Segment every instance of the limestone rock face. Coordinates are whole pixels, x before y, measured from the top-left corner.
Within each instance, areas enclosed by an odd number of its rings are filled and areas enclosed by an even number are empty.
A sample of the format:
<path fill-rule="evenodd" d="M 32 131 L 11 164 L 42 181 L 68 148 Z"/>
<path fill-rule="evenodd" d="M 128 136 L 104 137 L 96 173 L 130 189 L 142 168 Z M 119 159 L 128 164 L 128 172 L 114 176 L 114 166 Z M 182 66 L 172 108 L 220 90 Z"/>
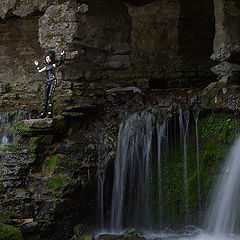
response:
<path fill-rule="evenodd" d="M 20 108 L 27 105 L 31 108 L 30 105 L 34 108 L 35 103 L 37 105 L 43 89 L 43 80 L 44 76 L 36 72 L 33 62 L 35 58 L 41 59 L 43 52 L 38 43 L 38 20 L 35 16 L 30 19 L 19 19 L 16 21 L 12 18 L 0 23 L 0 49 L 1 53 L 0 60 L 1 65 L 0 74 L 0 84 L 1 88 L 0 101 L 0 107 L 4 109 L 9 108 Z"/>
<path fill-rule="evenodd" d="M 200 95 L 201 97 L 202 107 L 205 109 L 218 110 L 222 111 L 223 110 L 239 111 L 240 109 L 240 91 L 239 87 L 234 81 L 233 77 L 227 76 L 223 76 L 218 82 L 214 82 L 212 83 L 202 91 Z"/>
<path fill-rule="evenodd" d="M 53 5 L 48 8 L 43 16 L 39 20 L 39 41 L 42 47 L 46 49 L 51 48 L 55 49 L 60 48 L 67 50 L 67 46 L 72 43 L 74 35 L 77 30 L 78 25 L 76 18 L 76 11 L 77 9 L 75 4 L 72 5 L 70 1 L 60 5 Z"/>
<path fill-rule="evenodd" d="M 56 232 L 55 239 L 60 239 L 63 229 L 66 234 L 65 239 L 70 239 L 69 229 L 62 228 L 72 226 L 71 222 L 82 218 L 91 224 L 96 208 L 96 203 L 93 199 L 96 194 L 97 174 L 111 168 L 116 150 L 118 126 L 120 120 L 125 119 L 127 115 L 156 104 L 162 107 L 172 107 L 182 103 L 191 104 L 199 97 L 192 89 L 184 93 L 178 89 L 170 92 L 167 88 L 193 88 L 205 85 L 216 79 L 209 69 L 214 65 L 210 58 L 213 50 L 212 60 L 221 62 L 211 70 L 218 76 L 229 81 L 239 74 L 239 3 L 235 0 L 215 0 L 214 5 L 208 0 L 195 1 L 191 0 L 132 1 L 108 0 L 74 1 L 66 0 L 38 0 L 28 1 L 0 0 L 0 47 L 0 109 L 7 110 L 11 108 L 28 109 L 36 115 L 44 97 L 44 73 L 38 74 L 33 63 L 34 59 L 39 59 L 40 67 L 44 66 L 44 52 L 50 49 L 55 50 L 58 61 L 61 50 L 65 50 L 64 63 L 56 72 L 58 83 L 54 97 L 54 117 L 58 114 L 60 118 L 27 120 L 17 129 L 20 136 L 20 148 L 0 154 L 0 170 L 3 170 L 3 176 L 0 180 L 0 206 L 10 212 L 15 210 L 18 217 L 34 219 L 34 227 L 47 236 L 46 230 L 50 225 Z M 205 108 L 239 110 L 239 89 L 234 85 L 218 82 L 205 89 L 199 98 Z M 149 89 L 164 90 L 158 97 Z M 213 49 L 214 25 L 214 9 L 216 20 L 216 31 Z"/>
<path fill-rule="evenodd" d="M 240 45 L 239 47 L 240 37 L 239 29 L 240 27 L 240 5 L 239 1 L 233 0 L 227 1 L 229 0 L 214 0 L 215 11 L 216 27 L 216 32 L 214 40 L 214 49 L 213 47 L 214 52 L 211 57 L 214 61 L 223 62 L 227 61 L 236 64 L 240 64 Z M 218 75 L 218 77 L 222 77 L 222 70 L 218 67 L 219 71 L 216 71 L 216 68 L 214 68 L 214 73 Z M 227 76 L 234 75 L 234 73 L 230 71 L 230 72 L 226 73 Z"/>
<path fill-rule="evenodd" d="M 40 11 L 40 12 L 45 10 L 47 6 L 48 6 L 54 3 L 50 0 L 45 0 L 41 1 L 35 0 L 31 1 L 23 0 L 19 1 L 15 0 L 5 0 L 7 1 L 1 0 L 0 3 L 0 16 L 3 20 L 5 18 L 8 12 L 11 12 L 11 14 L 22 17 L 26 17 L 30 15 L 35 12 Z"/>
<path fill-rule="evenodd" d="M 240 65 L 228 62 L 222 62 L 216 66 L 210 69 L 214 72 L 214 73 L 221 77 L 225 76 L 229 76 L 233 74 L 236 74 L 234 75 L 240 76 Z"/>
<path fill-rule="evenodd" d="M 89 98 L 91 102 L 95 97 L 103 97 L 106 90 L 116 87 L 134 86 L 146 89 L 153 88 L 159 89 L 163 88 L 200 86 L 210 82 L 213 77 L 209 68 L 213 66 L 209 59 L 211 54 L 214 28 L 213 23 L 213 7 L 208 0 L 204 0 L 196 4 L 189 0 L 184 2 L 167 0 L 159 1 L 141 1 L 138 5 L 135 1 L 124 3 L 119 0 L 97 0 L 88 2 L 80 1 L 52 1 L 48 0 L 40 1 L 35 0 L 31 1 L 24 0 L 16 1 L 1 1 L 2 11 L 1 15 L 5 22 L 0 22 L 0 49 L 1 53 L 0 62 L 3 67 L 0 71 L 0 83 L 10 85 L 0 97 L 0 107 L 28 108 L 37 111 L 42 102 L 44 87 L 44 73 L 38 74 L 33 63 L 34 59 L 38 59 L 42 68 L 44 61 L 44 52 L 50 49 L 54 49 L 58 60 L 61 50 L 65 50 L 65 60 L 62 68 L 57 71 L 58 83 L 55 100 L 57 104 L 55 112 L 60 113 L 77 98 Z M 234 55 L 236 59 L 238 49 L 236 45 Z M 203 25 L 199 19 L 204 19 Z M 14 15 L 16 18 L 7 18 Z"/>
<path fill-rule="evenodd" d="M 6 16 L 6 15 L 10 9 L 14 8 L 16 3 L 16 0 L 1 0 L 0 3 L 0 15 L 3 20 Z"/>
<path fill-rule="evenodd" d="M 160 89 L 164 84 L 167 88 L 174 86 L 182 87 L 196 84 L 212 78 L 209 70 L 212 63 L 209 58 L 212 53 L 212 39 L 214 35 L 214 20 L 212 15 L 213 7 L 209 1 L 202 1 L 197 3 L 187 0 L 183 2 L 177 1 L 164 0 L 162 1 L 157 1 L 138 7 L 129 7 L 128 12 L 132 19 L 131 43 L 132 41 L 131 61 L 134 68 L 141 72 L 156 72 L 150 75 L 152 79 L 157 79 L 155 89 L 158 84 Z M 200 18 L 196 18 L 196 15 L 201 16 Z"/>

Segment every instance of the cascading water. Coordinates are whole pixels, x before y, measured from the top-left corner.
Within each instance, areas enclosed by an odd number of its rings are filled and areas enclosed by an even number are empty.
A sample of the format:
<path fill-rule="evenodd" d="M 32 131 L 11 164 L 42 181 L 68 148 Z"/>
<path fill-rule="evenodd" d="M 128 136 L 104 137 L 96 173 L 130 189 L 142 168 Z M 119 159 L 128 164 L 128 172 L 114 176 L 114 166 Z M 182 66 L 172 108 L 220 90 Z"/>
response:
<path fill-rule="evenodd" d="M 17 122 L 30 117 L 26 112 L 22 111 L 13 111 L 15 112 L 0 113 L 0 146 L 11 144 L 15 140 L 14 129 L 14 124 L 18 123 Z"/>
<path fill-rule="evenodd" d="M 179 110 L 179 116 L 180 134 L 180 138 L 183 142 L 184 156 L 184 187 L 185 205 L 185 223 L 189 222 L 188 221 L 189 209 L 189 205 L 188 186 L 188 180 L 187 161 L 187 142 L 188 132 L 189 120 L 189 116 L 190 114 L 188 110 L 182 111 L 181 107 Z"/>
<path fill-rule="evenodd" d="M 193 114 L 195 122 L 196 139 L 196 152 L 197 168 L 197 173 L 198 177 L 197 175 L 198 181 L 198 201 L 199 215 L 200 217 L 201 207 L 201 189 L 200 172 L 200 165 L 199 148 L 199 142 L 198 129 L 198 125 L 199 113 L 200 111 L 197 107 L 197 110 L 196 108 L 194 112 L 193 110 Z"/>
<path fill-rule="evenodd" d="M 161 220 L 163 212 L 162 201 L 162 168 L 161 164 L 162 164 L 161 160 L 162 148 L 162 141 L 164 134 L 165 136 L 166 126 L 166 120 L 164 120 L 162 124 L 157 123 L 157 157 L 158 175 L 158 185 L 159 209 L 159 214 L 160 220 Z"/>
<path fill-rule="evenodd" d="M 177 135 L 176 126 L 176 121 L 173 122 L 174 126 L 172 136 L 168 136 L 168 125 L 166 113 L 158 113 L 152 110 L 134 114 L 124 123 L 120 125 L 118 140 L 118 147 L 116 156 L 113 188 L 112 197 L 111 220 L 110 227 L 112 232 L 121 232 L 125 228 L 135 227 L 142 232 L 149 233 L 154 232 L 161 229 L 161 221 L 163 216 L 168 212 L 164 209 L 166 202 L 166 194 L 169 194 L 164 185 L 169 186 L 167 182 L 171 181 L 164 171 L 168 171 L 166 165 L 171 159 L 163 158 L 162 154 L 166 149 L 167 137 L 175 144 L 173 148 L 178 144 L 178 140 L 173 137 Z M 240 231 L 240 215 L 237 210 L 240 205 L 240 163 L 239 159 L 240 153 L 240 136 L 232 148 L 217 187 L 206 219 L 207 230 L 209 234 L 204 233 L 196 235 L 199 230 L 194 229 L 188 234 L 181 234 L 174 236 L 167 232 L 163 232 L 155 238 L 161 237 L 174 239 L 221 240 L 240 239 L 237 235 Z M 184 194 L 183 196 L 182 207 L 185 211 L 185 223 L 189 221 L 188 217 L 189 209 L 188 184 L 187 145 L 190 115 L 189 110 L 179 110 L 179 121 L 180 141 L 183 145 L 178 145 L 179 149 L 175 163 L 182 163 Z M 194 109 L 193 116 L 195 121 L 196 161 L 197 164 L 193 165 L 196 170 L 196 192 L 198 196 L 198 206 L 200 211 L 201 209 L 200 157 L 198 129 L 199 110 Z M 174 155 L 176 151 L 173 150 L 172 155 L 174 161 Z M 172 154 L 170 150 L 168 154 Z M 163 142 L 165 145 L 163 149 Z M 180 156 L 182 152 L 182 159 Z"/>
<path fill-rule="evenodd" d="M 133 115 L 125 122 L 120 125 L 118 146 L 115 164 L 114 180 L 112 198 L 111 221 L 111 231 L 117 232 L 121 232 L 125 226 L 131 226 L 138 227 L 143 230 L 149 231 L 159 217 L 159 212 L 156 212 L 154 206 L 154 199 L 153 192 L 154 184 L 153 180 L 157 177 L 158 181 L 159 197 L 158 204 L 160 212 L 161 206 L 161 147 L 164 136 L 165 138 L 166 121 L 163 116 L 159 116 L 148 111 L 146 111 L 140 114 L 137 113 Z M 154 154 L 153 149 L 154 145 L 153 138 L 157 138 L 157 161 L 158 171 L 157 176 L 154 176 L 153 169 Z M 161 125 L 156 125 L 157 120 L 161 122 Z"/>
<path fill-rule="evenodd" d="M 206 220 L 207 230 L 215 236 L 219 236 L 220 237 L 226 235 L 230 236 L 236 234 L 240 232 L 240 215 L 239 211 L 240 201 L 240 143 L 240 137 L 238 137 L 233 146 L 227 158 L 225 165 L 223 169 L 217 186 L 215 190 L 209 210 L 209 214 L 207 215 Z"/>

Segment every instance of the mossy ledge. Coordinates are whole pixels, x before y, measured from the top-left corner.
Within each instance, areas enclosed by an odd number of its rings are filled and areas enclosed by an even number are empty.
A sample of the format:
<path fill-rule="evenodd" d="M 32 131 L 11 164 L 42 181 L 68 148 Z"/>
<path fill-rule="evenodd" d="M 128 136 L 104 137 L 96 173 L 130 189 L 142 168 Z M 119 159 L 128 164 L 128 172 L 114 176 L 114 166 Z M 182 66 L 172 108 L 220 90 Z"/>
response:
<path fill-rule="evenodd" d="M 23 238 L 22 234 L 20 230 L 12 226 L 3 224 L 0 224 L 0 240 L 23 240 Z"/>

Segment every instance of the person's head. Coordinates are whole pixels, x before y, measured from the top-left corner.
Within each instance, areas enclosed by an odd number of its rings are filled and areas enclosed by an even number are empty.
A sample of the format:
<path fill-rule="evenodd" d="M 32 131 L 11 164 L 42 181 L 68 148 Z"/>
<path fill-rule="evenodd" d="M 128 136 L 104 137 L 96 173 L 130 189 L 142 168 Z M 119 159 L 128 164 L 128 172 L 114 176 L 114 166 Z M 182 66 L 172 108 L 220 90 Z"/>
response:
<path fill-rule="evenodd" d="M 47 52 L 46 51 L 45 59 L 46 63 L 54 62 L 55 60 L 55 52 L 51 50 Z"/>

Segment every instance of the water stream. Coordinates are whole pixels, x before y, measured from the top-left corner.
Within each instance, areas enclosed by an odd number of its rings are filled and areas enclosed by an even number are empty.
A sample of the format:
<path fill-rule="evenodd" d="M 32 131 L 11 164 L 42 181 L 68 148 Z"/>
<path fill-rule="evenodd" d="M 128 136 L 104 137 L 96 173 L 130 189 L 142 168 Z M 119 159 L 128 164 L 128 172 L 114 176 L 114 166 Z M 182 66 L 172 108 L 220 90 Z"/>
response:
<path fill-rule="evenodd" d="M 159 221 L 159 215 L 161 215 L 161 147 L 164 136 L 165 136 L 166 122 L 162 117 L 146 111 L 139 114 L 137 113 L 131 116 L 128 120 L 121 124 L 118 137 L 119 141 L 115 163 L 114 181 L 112 199 L 111 222 L 111 231 L 117 232 L 121 232 L 125 226 L 134 226 L 147 231 L 151 231 L 154 222 Z M 153 166 L 154 158 L 153 154 L 154 138 L 157 138 L 157 164 L 158 172 L 155 177 L 153 170 Z M 158 193 L 159 199 L 155 203 L 153 192 L 155 178 L 157 178 L 159 191 Z M 156 212 L 154 204 L 158 205 L 159 210 Z M 157 125 L 156 125 L 157 121 L 161 122 Z"/>
<path fill-rule="evenodd" d="M 213 194 L 212 201 L 209 209 L 209 213 L 206 218 L 205 223 L 206 221 L 207 230 L 214 235 L 220 236 L 233 235 L 240 232 L 239 226 L 240 222 L 240 214 L 239 210 L 240 204 L 240 137 L 238 137 L 233 146 L 229 154 L 226 159 L 226 162 L 223 168 L 220 176 L 215 190 Z"/>
<path fill-rule="evenodd" d="M 200 172 L 200 165 L 199 148 L 199 144 L 198 127 L 198 123 L 200 110 L 198 108 L 194 110 L 193 113 L 195 123 L 196 145 L 196 155 L 197 167 L 198 189 L 198 202 L 199 216 L 200 218 L 201 212 L 201 189 Z"/>
<path fill-rule="evenodd" d="M 180 138 L 183 143 L 184 159 L 184 191 L 185 201 L 184 205 L 185 209 L 185 224 L 189 223 L 188 222 L 189 214 L 189 205 L 188 182 L 188 173 L 187 154 L 187 140 L 188 136 L 189 118 L 190 112 L 187 110 L 182 111 L 181 107 L 179 110 L 179 116 L 180 134 Z"/>
<path fill-rule="evenodd" d="M 118 147 L 115 162 L 114 179 L 112 195 L 111 215 L 110 224 L 110 232 L 115 233 L 119 233 L 128 228 L 135 227 L 145 234 L 146 239 L 157 239 L 222 240 L 240 240 L 239 232 L 240 232 L 240 213 L 238 210 L 240 203 L 240 136 L 235 142 L 227 158 L 216 188 L 213 194 L 211 204 L 205 219 L 205 230 L 201 230 L 197 228 L 193 228 L 180 234 L 176 234 L 172 232 L 156 232 L 154 227 L 157 226 L 161 228 L 164 211 L 164 205 L 162 201 L 163 195 L 163 153 L 168 147 L 168 137 L 169 125 L 166 112 L 160 110 L 159 112 L 151 110 L 133 114 L 124 122 L 120 126 L 118 140 Z M 183 154 L 183 175 L 184 195 L 185 223 L 188 223 L 189 206 L 188 185 L 187 144 L 189 131 L 190 111 L 180 109 L 178 118 L 179 124 L 180 141 Z M 201 212 L 201 194 L 200 165 L 198 129 L 199 110 L 194 109 L 193 114 L 195 126 L 197 183 L 198 207 Z M 103 189 L 104 180 L 99 176 L 99 189 Z M 172 135 L 176 137 L 176 117 L 173 122 L 174 125 Z M 100 194 L 99 200 L 103 208 L 103 195 Z M 104 226 L 103 212 L 101 212 L 101 221 Z"/>
<path fill-rule="evenodd" d="M 19 121 L 30 118 L 30 114 L 24 111 L 14 111 L 10 112 L 0 113 L 0 146 L 8 145 L 14 142 L 15 140 L 14 129 L 14 125 Z"/>

